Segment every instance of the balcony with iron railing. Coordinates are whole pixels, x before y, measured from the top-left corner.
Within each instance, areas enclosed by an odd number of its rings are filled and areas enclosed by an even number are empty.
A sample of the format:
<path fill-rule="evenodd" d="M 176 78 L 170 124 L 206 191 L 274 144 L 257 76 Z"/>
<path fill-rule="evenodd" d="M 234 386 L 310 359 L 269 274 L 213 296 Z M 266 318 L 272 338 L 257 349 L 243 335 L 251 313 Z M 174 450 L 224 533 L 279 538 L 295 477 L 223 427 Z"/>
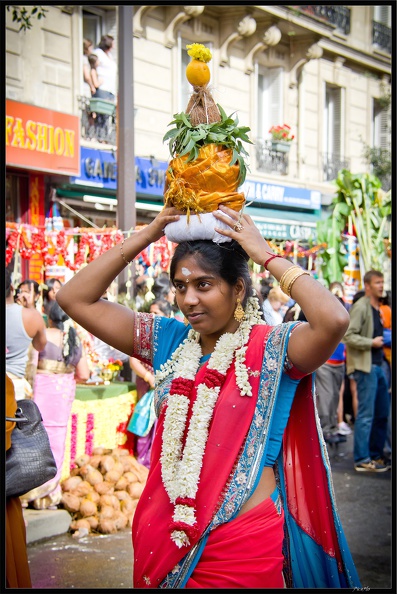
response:
<path fill-rule="evenodd" d="M 116 130 L 116 104 L 107 100 L 95 98 L 90 98 L 83 96 L 78 96 L 78 101 L 81 114 L 81 139 L 90 141 L 94 141 L 115 146 L 117 141 Z"/>
<path fill-rule="evenodd" d="M 384 24 L 374 21 L 373 22 L 372 43 L 377 46 L 381 49 L 386 51 L 391 54 L 391 29 Z"/>
<path fill-rule="evenodd" d="M 343 158 L 339 155 L 334 153 L 324 153 L 323 156 L 323 167 L 324 181 L 331 181 L 336 179 L 338 172 L 342 169 L 350 169 L 350 160 Z"/>
<path fill-rule="evenodd" d="M 257 138 L 255 141 L 256 161 L 256 167 L 258 171 L 278 175 L 287 175 L 288 171 L 289 157 L 288 153 L 290 147 L 290 142 L 286 147 L 287 150 L 279 150 L 274 146 L 276 146 L 272 141 L 261 138 Z"/>
<path fill-rule="evenodd" d="M 351 12 L 350 9 L 345 6 L 337 5 L 318 5 L 315 4 L 311 5 L 293 5 L 292 8 L 301 12 L 305 13 L 305 15 L 314 17 L 315 19 L 319 19 L 327 22 L 333 25 L 344 34 L 347 35 L 350 33 L 350 16 Z"/>

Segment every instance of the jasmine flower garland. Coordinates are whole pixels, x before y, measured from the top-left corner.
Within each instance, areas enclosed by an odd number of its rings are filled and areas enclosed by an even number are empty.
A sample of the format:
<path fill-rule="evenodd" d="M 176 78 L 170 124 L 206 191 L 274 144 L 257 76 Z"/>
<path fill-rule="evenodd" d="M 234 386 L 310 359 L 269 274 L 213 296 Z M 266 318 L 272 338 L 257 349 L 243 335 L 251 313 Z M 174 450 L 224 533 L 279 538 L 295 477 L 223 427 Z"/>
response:
<path fill-rule="evenodd" d="M 245 317 L 236 333 L 224 333 L 219 339 L 209 360 L 203 381 L 197 388 L 197 397 L 194 404 L 184 448 L 182 441 L 186 425 L 190 399 L 202 355 L 202 351 L 199 342 L 200 334 L 192 330 L 171 358 L 156 374 L 156 383 L 163 380 L 173 372 L 174 378 L 171 384 L 164 424 L 162 449 L 160 459 L 163 484 L 174 507 L 173 521 L 170 526 L 171 538 L 179 548 L 190 544 L 190 539 L 196 537 L 197 525 L 195 514 L 195 499 L 198 488 L 204 453 L 215 405 L 228 370 L 235 357 L 236 381 L 242 395 L 252 396 L 252 392 L 245 363 L 245 355 L 251 330 L 254 325 L 264 323 L 260 315 L 260 306 L 256 296 L 248 299 Z"/>

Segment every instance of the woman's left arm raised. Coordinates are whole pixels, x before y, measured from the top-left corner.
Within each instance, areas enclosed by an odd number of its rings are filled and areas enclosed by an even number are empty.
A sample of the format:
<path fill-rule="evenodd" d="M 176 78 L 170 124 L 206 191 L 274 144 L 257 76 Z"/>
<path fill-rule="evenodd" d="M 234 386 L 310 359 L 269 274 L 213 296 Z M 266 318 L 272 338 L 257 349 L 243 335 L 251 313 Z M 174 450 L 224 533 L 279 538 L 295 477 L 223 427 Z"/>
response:
<path fill-rule="evenodd" d="M 290 290 L 290 296 L 298 303 L 305 315 L 307 322 L 301 324 L 292 332 L 288 346 L 288 356 L 292 363 L 301 371 L 305 373 L 311 373 L 320 367 L 331 355 L 343 337 L 349 325 L 349 315 L 346 309 L 330 291 L 308 274 L 304 274 L 296 278 Z M 226 207 L 220 206 L 219 210 L 213 213 L 215 217 L 229 225 L 231 229 L 225 230 L 215 228 L 219 233 L 237 240 L 253 261 L 262 266 L 268 260 L 267 268 L 278 282 L 286 271 L 294 266 L 290 261 L 280 257 L 275 257 L 269 260 L 273 253 L 270 247 L 248 215 L 240 216 L 241 230 L 233 229 L 239 219 L 240 214 Z"/>

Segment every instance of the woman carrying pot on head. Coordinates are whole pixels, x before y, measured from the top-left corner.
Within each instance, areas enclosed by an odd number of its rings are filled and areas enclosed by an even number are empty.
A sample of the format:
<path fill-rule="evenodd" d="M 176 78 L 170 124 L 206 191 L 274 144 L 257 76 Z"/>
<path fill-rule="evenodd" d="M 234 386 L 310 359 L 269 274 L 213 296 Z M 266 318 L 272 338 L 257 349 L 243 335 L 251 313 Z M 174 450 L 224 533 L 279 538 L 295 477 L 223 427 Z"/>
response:
<path fill-rule="evenodd" d="M 348 328 L 349 318 L 345 308 L 329 291 L 299 267 L 273 253 L 250 217 L 222 205 L 213 214 L 219 224 L 215 230 L 227 239 L 222 245 L 209 240 L 179 241 L 169 270 L 178 306 L 189 323 L 137 311 L 101 298 L 105 289 L 141 251 L 161 238 L 167 225 L 179 220 L 181 212 L 172 207 L 165 207 L 152 222 L 84 267 L 57 292 L 57 301 L 78 324 L 121 351 L 152 365 L 155 371 L 155 403 L 158 419 L 148 479 L 133 518 L 134 588 L 262 588 L 305 587 L 342 588 L 360 585 L 335 506 L 329 461 L 316 418 L 312 373 L 328 359 Z M 268 269 L 283 289 L 304 309 L 307 321 L 269 326 L 264 323 L 257 298 L 253 296 L 248 259 Z"/>

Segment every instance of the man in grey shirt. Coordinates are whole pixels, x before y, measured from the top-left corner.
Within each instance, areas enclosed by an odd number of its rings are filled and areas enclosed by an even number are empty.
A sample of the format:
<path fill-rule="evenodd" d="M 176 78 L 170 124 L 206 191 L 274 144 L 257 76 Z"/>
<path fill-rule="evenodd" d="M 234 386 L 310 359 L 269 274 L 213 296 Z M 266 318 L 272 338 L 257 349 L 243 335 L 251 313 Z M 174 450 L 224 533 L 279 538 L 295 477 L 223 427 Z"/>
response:
<path fill-rule="evenodd" d="M 31 344 L 38 351 L 42 351 L 47 343 L 45 323 L 41 314 L 36 308 L 34 304 L 34 289 L 32 284 L 30 293 L 23 293 L 19 299 L 22 304 L 14 303 L 14 288 L 12 284 L 10 271 L 6 268 L 6 370 L 7 374 L 12 380 L 14 384 L 16 400 L 32 397 L 32 389 L 25 376 L 28 357 L 28 350 Z"/>

